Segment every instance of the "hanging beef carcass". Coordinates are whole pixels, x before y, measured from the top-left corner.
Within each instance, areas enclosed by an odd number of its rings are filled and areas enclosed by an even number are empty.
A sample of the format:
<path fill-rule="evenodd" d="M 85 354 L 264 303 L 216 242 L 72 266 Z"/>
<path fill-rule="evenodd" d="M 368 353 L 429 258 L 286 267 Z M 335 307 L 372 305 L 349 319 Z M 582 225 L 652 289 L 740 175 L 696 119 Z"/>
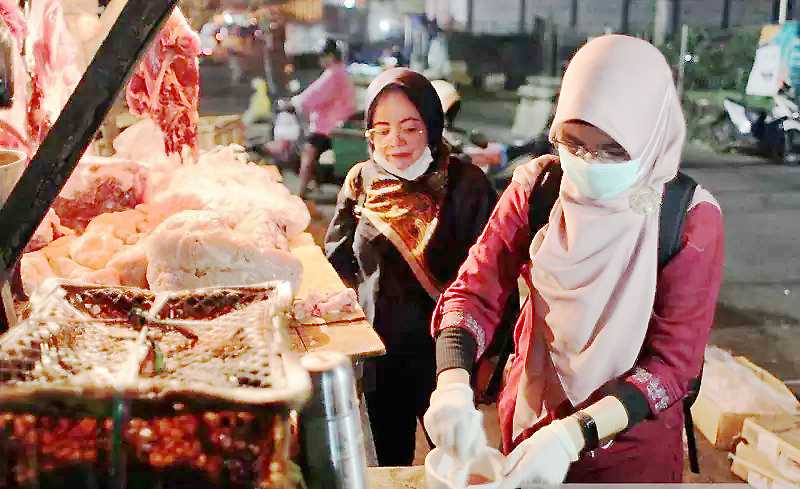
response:
<path fill-rule="evenodd" d="M 197 137 L 199 90 L 199 73 L 198 58 L 201 48 L 199 37 L 191 28 L 180 11 L 176 9 L 132 76 L 127 88 L 126 97 L 129 108 L 134 115 L 151 117 L 159 126 L 165 134 L 165 148 L 168 153 L 181 153 L 186 146 L 195 154 L 198 147 Z"/>

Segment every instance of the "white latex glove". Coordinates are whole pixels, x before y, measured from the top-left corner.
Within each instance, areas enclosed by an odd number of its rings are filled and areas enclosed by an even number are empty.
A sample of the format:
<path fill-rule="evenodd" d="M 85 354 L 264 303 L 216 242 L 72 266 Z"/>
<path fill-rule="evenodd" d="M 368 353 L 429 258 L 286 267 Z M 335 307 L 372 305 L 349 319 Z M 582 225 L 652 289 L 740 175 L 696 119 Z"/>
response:
<path fill-rule="evenodd" d="M 468 384 L 460 382 L 454 382 L 437 386 L 431 397 L 430 406 L 424 416 L 424 424 L 427 432 L 434 444 L 458 460 L 467 463 L 474 457 L 478 450 L 486 447 L 486 436 L 483 428 L 482 413 L 475 408 L 473 391 Z"/>
<path fill-rule="evenodd" d="M 506 458 L 504 470 L 504 479 L 498 489 L 512 489 L 523 488 L 538 484 L 545 485 L 554 485 L 562 483 L 566 476 L 571 463 L 577 461 L 579 456 L 579 451 L 564 424 L 564 420 L 558 420 L 540 429 L 517 446 Z"/>

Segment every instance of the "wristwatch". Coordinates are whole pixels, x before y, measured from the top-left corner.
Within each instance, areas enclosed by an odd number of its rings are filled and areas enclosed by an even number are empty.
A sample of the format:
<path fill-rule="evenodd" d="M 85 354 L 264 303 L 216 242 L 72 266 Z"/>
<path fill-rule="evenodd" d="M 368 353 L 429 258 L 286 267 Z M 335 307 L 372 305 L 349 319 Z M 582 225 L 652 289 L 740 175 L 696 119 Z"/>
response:
<path fill-rule="evenodd" d="M 594 419 L 589 415 L 582 411 L 578 411 L 572 415 L 578 422 L 585 442 L 583 452 L 590 452 L 596 450 L 599 446 L 599 437 L 597 427 Z"/>

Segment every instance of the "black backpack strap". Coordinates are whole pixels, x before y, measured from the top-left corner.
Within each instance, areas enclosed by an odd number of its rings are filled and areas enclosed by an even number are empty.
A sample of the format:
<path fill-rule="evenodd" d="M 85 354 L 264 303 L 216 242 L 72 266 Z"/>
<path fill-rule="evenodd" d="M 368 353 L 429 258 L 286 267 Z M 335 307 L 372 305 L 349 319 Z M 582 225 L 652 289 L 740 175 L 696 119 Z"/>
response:
<path fill-rule="evenodd" d="M 686 214 L 693 198 L 698 183 L 683 172 L 678 172 L 677 176 L 665 185 L 660 215 L 658 245 L 658 263 L 659 269 L 663 268 L 666 264 L 680 249 L 682 241 L 683 230 Z"/>
<path fill-rule="evenodd" d="M 659 225 L 658 254 L 658 264 L 660 270 L 679 252 L 682 244 L 683 229 L 686 216 L 698 183 L 682 172 L 678 172 L 676 178 L 666 184 L 663 197 Z M 699 462 L 694 430 L 694 425 L 691 410 L 699 392 L 702 374 L 701 369 L 701 375 L 690 381 L 686 396 L 683 401 L 684 423 L 687 439 L 690 470 L 694 473 L 699 473 Z"/>
<path fill-rule="evenodd" d="M 559 195 L 561 182 L 563 175 L 563 171 L 559 163 L 551 163 L 545 167 L 537 178 L 531 193 L 533 198 L 529 199 L 529 221 L 531 240 L 541 228 L 548 223 L 551 211 Z"/>
<path fill-rule="evenodd" d="M 531 192 L 529 200 L 529 221 L 531 238 L 548 222 L 550 213 L 559 195 L 560 187 L 563 171 L 558 163 L 551 163 L 545 167 L 537 178 Z M 519 315 L 519 298 L 512 294 L 506 305 L 502 322 L 511 326 L 502 329 L 497 332 L 494 342 L 498 345 L 498 362 L 485 391 L 484 396 L 489 399 L 495 399 L 501 387 L 505 364 L 514 349 L 513 327 Z"/>

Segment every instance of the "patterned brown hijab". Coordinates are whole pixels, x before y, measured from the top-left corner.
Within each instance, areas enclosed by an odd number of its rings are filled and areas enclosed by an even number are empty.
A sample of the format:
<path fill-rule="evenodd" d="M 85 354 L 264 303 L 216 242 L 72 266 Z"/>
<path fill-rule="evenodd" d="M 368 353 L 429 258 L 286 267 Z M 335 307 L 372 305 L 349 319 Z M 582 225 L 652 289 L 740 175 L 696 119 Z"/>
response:
<path fill-rule="evenodd" d="M 363 194 L 359 199 L 361 216 L 369 220 L 399 251 L 421 284 L 435 300 L 445 287 L 430 272 L 425 251 L 438 225 L 440 211 L 447 192 L 447 166 L 449 159 L 449 150 L 442 140 L 444 117 L 438 96 L 429 81 L 420 74 L 410 70 L 398 68 L 385 71 L 371 83 L 367 91 L 366 126 L 371 128 L 376 105 L 381 99 L 380 95 L 388 89 L 397 89 L 406 95 L 419 112 L 427 130 L 429 146 L 434 157 L 434 161 L 426 173 L 414 181 L 408 181 L 390 174 L 373 162 L 366 165 L 363 177 Z"/>

